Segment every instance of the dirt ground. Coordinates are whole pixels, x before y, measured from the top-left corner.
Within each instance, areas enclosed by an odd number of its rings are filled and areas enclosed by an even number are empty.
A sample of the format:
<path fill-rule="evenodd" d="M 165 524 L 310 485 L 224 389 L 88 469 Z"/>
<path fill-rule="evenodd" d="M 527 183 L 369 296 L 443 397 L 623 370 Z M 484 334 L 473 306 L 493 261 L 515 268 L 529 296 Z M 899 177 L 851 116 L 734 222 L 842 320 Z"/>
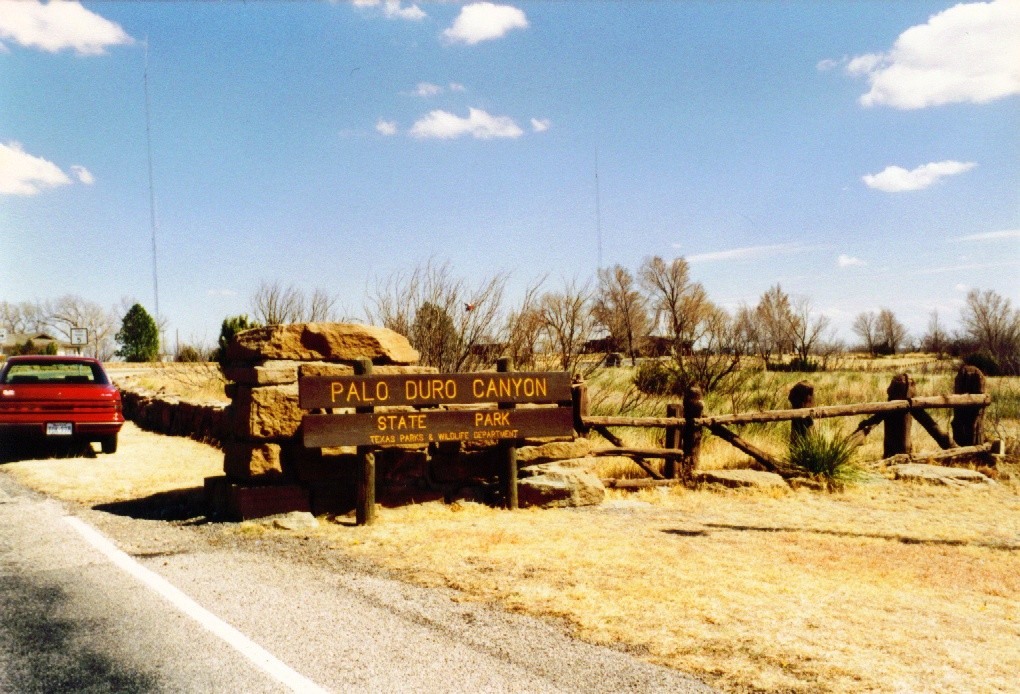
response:
<path fill-rule="evenodd" d="M 582 639 L 626 649 L 652 661 L 692 673 L 727 691 L 1014 691 L 1020 666 L 1020 500 L 1015 474 L 1004 471 L 998 484 L 965 489 L 908 485 L 875 474 L 840 495 L 803 490 L 767 493 L 679 489 L 617 493 L 597 508 L 507 512 L 472 503 L 428 504 L 381 510 L 378 525 L 353 528 L 349 518 L 322 518 L 317 529 L 288 531 L 253 522 L 211 524 L 227 537 L 254 541 L 270 532 L 297 535 L 313 551 L 357 556 L 418 584 L 453 587 L 467 600 L 488 601 L 518 612 L 561 619 Z M 215 448 L 186 439 L 157 436 L 127 424 L 117 454 L 13 461 L 0 466 L 0 472 L 54 497 L 141 518 L 167 518 L 171 524 L 201 513 L 199 490 L 205 477 L 220 474 L 223 455 Z"/>

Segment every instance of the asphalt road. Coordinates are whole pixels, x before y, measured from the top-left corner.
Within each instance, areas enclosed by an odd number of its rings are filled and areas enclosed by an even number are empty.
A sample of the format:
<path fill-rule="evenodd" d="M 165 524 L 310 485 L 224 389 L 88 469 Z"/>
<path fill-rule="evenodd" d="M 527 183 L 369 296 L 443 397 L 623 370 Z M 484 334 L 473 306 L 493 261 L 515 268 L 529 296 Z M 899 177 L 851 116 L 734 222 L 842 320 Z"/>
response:
<path fill-rule="evenodd" d="M 460 600 L 453 592 L 414 587 L 344 560 L 298 560 L 298 544 L 223 540 L 223 534 L 69 507 L 27 491 L 4 474 L 0 466 L 0 692 L 275 692 L 279 691 L 404 692 L 707 692 L 711 689 L 677 672 L 648 664 L 628 654 L 569 639 L 560 626 Z"/>

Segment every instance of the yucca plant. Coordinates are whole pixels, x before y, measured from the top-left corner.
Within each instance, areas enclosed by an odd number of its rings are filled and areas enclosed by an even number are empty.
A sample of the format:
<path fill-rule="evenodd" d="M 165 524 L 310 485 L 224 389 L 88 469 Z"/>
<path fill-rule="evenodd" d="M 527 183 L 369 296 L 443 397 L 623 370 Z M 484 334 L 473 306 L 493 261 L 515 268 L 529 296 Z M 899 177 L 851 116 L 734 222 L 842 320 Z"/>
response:
<path fill-rule="evenodd" d="M 807 473 L 813 478 L 823 483 L 829 491 L 842 490 L 846 484 L 856 481 L 861 477 L 862 470 L 854 461 L 858 447 L 851 443 L 847 437 L 837 436 L 830 437 L 812 429 L 802 436 L 797 438 L 791 443 L 788 460 L 789 466 Z"/>

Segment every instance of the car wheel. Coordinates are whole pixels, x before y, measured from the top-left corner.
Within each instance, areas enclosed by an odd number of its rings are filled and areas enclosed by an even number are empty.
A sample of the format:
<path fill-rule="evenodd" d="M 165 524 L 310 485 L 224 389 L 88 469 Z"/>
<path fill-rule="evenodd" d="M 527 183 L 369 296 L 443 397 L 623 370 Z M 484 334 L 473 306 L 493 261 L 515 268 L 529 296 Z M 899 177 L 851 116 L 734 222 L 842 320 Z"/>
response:
<path fill-rule="evenodd" d="M 104 454 L 112 454 L 117 451 L 118 443 L 118 434 L 114 434 L 101 438 L 101 449 Z"/>

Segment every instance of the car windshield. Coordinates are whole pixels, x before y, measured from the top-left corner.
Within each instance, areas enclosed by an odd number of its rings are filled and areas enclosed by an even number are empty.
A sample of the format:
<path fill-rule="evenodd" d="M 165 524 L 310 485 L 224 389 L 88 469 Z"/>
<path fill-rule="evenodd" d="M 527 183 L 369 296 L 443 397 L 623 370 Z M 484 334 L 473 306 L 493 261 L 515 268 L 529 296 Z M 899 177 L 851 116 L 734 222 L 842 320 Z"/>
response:
<path fill-rule="evenodd" d="M 65 362 L 53 361 L 37 362 L 11 363 L 3 374 L 2 383 L 7 384 L 92 384 L 108 384 L 105 374 L 98 365 L 84 362 L 71 361 Z"/>

